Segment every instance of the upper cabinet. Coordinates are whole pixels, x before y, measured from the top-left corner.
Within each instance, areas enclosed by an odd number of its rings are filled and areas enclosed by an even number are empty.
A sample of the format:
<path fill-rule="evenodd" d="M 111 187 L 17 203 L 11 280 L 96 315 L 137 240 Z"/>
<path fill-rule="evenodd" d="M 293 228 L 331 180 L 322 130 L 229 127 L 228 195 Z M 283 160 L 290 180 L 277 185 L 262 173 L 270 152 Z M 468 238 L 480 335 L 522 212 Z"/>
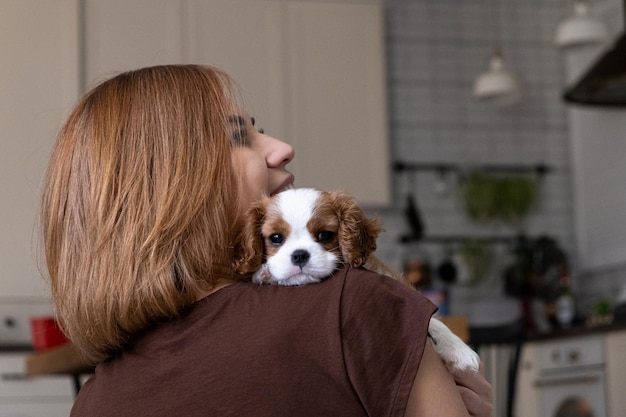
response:
<path fill-rule="evenodd" d="M 382 206 L 390 203 L 390 179 L 386 105 L 383 16 L 383 5 L 376 1 L 205 0 L 85 0 L 85 78 L 87 87 L 119 71 L 148 65 L 170 63 L 196 63 L 213 65 L 223 69 L 237 81 L 248 109 L 265 131 L 294 145 L 297 156 L 290 166 L 296 177 L 296 186 L 311 186 L 328 190 L 340 189 L 354 193 L 364 205 Z"/>
<path fill-rule="evenodd" d="M 355 194 L 363 204 L 386 205 L 390 200 L 389 157 L 386 111 L 386 98 L 384 62 L 384 37 L 382 7 L 376 4 L 287 2 L 285 14 L 287 61 L 286 70 L 289 88 L 287 122 L 289 127 L 288 138 L 295 145 L 296 153 L 294 168 L 301 184 L 325 189 L 342 188 Z"/>
<path fill-rule="evenodd" d="M 280 1 L 250 0 L 187 0 L 186 5 L 186 27 L 184 45 L 184 55 L 187 62 L 212 65 L 221 68 L 234 78 L 243 96 L 246 109 L 258 122 L 258 127 L 262 128 L 270 135 L 286 140 L 291 136 L 286 125 L 288 107 L 287 103 L 288 81 L 284 64 L 289 54 L 285 49 L 283 35 L 283 7 Z"/>
<path fill-rule="evenodd" d="M 120 72 L 141 67 L 160 64 L 182 63 L 181 2 L 169 0 L 80 0 L 82 4 L 82 53 L 83 89 L 89 89 L 98 83 Z"/>
<path fill-rule="evenodd" d="M 45 294 L 45 288 L 38 265 L 38 258 L 41 254 L 38 248 L 37 217 L 42 179 L 56 134 L 66 111 L 78 96 L 78 2 L 74 0 L 0 0 L 0 54 L 2 61 L 0 68 L 0 202 L 0 297 L 28 298 Z"/>

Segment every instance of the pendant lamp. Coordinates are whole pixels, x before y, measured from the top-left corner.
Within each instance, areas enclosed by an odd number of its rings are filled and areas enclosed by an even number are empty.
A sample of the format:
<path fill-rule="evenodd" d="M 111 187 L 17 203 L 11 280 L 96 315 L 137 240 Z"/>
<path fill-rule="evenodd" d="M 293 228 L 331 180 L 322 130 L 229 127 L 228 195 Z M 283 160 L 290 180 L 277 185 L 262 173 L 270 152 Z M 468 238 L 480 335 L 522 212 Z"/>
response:
<path fill-rule="evenodd" d="M 606 24 L 599 19 L 592 13 L 588 0 L 576 0 L 574 5 L 573 14 L 559 24 L 556 30 L 554 41 L 556 45 L 562 48 L 569 48 L 601 43 L 606 42 L 609 38 L 609 32 Z"/>
<path fill-rule="evenodd" d="M 622 32 L 607 50 L 595 61 L 581 78 L 564 92 L 563 98 L 568 102 L 577 104 L 626 108 L 626 32 Z M 624 24 L 626 25 L 626 0 L 623 1 Z"/>
<path fill-rule="evenodd" d="M 476 99 L 501 105 L 513 104 L 521 99 L 521 86 L 519 80 L 515 74 L 508 70 L 500 53 L 497 49 L 490 58 L 488 70 L 477 77 L 474 83 L 473 95 Z"/>
<path fill-rule="evenodd" d="M 495 45 L 494 51 L 489 61 L 487 70 L 479 75 L 474 82 L 473 91 L 473 97 L 480 101 L 496 105 L 508 105 L 513 104 L 519 101 L 521 97 L 521 85 L 517 76 L 506 67 L 501 49 L 497 44 L 500 39 L 500 32 L 497 28 L 499 25 L 500 15 L 495 13 L 495 8 L 492 2 L 491 13 L 493 28 L 492 38 Z"/>

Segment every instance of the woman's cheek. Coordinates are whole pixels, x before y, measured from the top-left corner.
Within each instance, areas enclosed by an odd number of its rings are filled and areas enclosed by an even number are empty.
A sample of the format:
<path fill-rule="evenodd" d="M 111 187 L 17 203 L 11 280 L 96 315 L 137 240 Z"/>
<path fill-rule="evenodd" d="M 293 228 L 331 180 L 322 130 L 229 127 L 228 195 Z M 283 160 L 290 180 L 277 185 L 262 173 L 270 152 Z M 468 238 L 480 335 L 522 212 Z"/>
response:
<path fill-rule="evenodd" d="M 249 148 L 239 148 L 234 150 L 232 159 L 233 167 L 238 182 L 237 193 L 241 212 L 245 212 L 252 203 L 260 198 L 265 194 L 270 192 L 268 191 L 269 174 L 266 162 L 259 153 Z"/>

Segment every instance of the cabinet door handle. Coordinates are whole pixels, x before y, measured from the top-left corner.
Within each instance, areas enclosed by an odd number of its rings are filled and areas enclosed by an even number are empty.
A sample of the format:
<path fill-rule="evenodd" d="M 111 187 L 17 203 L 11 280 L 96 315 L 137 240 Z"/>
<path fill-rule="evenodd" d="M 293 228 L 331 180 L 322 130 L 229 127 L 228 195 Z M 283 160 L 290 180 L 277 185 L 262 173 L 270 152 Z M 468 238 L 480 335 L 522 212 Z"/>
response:
<path fill-rule="evenodd" d="M 22 372 L 16 372 L 14 373 L 4 373 L 0 374 L 0 376 L 1 380 L 6 381 L 20 381 L 27 380 L 28 378 L 27 374 Z"/>
<path fill-rule="evenodd" d="M 544 379 L 539 379 L 534 382 L 535 387 L 544 387 L 564 385 L 578 384 L 583 383 L 589 384 L 597 382 L 600 380 L 600 376 L 593 374 L 586 375 L 569 377 L 556 378 Z"/>

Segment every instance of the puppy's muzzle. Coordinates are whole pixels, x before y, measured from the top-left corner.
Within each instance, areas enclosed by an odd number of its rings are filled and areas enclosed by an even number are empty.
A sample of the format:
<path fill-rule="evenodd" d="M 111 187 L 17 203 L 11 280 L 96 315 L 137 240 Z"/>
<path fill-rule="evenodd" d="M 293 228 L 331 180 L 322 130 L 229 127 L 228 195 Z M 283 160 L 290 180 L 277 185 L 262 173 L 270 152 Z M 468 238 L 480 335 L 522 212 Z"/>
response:
<path fill-rule="evenodd" d="M 301 249 L 299 249 L 294 251 L 291 255 L 291 260 L 292 264 L 301 268 L 305 266 L 308 262 L 309 261 L 311 256 L 309 252 L 305 250 Z"/>

